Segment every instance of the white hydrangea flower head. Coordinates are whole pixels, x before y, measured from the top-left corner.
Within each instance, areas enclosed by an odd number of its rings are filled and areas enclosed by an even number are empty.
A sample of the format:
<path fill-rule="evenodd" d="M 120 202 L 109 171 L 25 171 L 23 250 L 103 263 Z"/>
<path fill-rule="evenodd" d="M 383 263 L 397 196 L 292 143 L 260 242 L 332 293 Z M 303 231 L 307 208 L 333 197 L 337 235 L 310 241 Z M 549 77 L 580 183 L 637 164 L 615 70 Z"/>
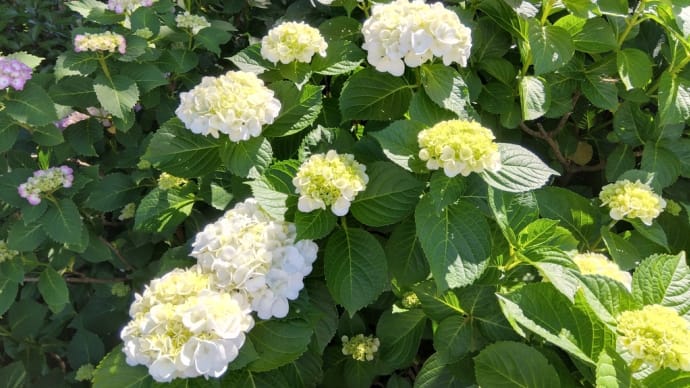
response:
<path fill-rule="evenodd" d="M 107 9 L 111 10 L 118 14 L 126 13 L 130 13 L 142 6 L 147 7 L 151 6 L 158 0 L 108 0 Z"/>
<path fill-rule="evenodd" d="M 197 34 L 201 30 L 204 28 L 210 27 L 211 25 L 204 16 L 198 15 L 194 15 L 187 11 L 182 14 L 178 14 L 175 19 L 178 28 L 183 28 L 191 30 L 193 34 Z"/>
<path fill-rule="evenodd" d="M 577 266 L 580 272 L 585 275 L 591 274 L 596 275 L 601 275 L 617 281 L 621 283 L 629 290 L 631 290 L 632 278 L 629 272 L 621 270 L 619 266 L 614 262 L 610 260 L 603 254 L 591 252 L 587 252 L 583 253 L 573 254 L 572 259 Z"/>
<path fill-rule="evenodd" d="M 390 3 L 377 3 L 372 8 L 371 17 L 364 22 L 362 29 L 365 41 L 362 47 L 368 52 L 367 60 L 379 71 L 401 76 L 404 72 L 406 66 L 417 67 L 435 57 L 440 57 L 446 66 L 454 62 L 466 67 L 471 48 L 471 30 L 463 24 L 454 12 L 444 8 L 442 3 L 426 4 L 421 0 L 397 0 Z"/>
<path fill-rule="evenodd" d="M 286 64 L 296 61 L 299 62 L 309 63 L 316 53 L 325 58 L 328 45 L 318 29 L 314 28 L 303 22 L 285 22 L 270 30 L 266 36 L 264 36 L 261 42 L 261 53 L 262 57 L 275 64 L 279 62 Z"/>
<path fill-rule="evenodd" d="M 191 255 L 197 259 L 199 267 L 210 274 L 214 286 L 227 291 L 238 292 L 246 295 L 253 309 L 262 320 L 272 317 L 284 318 L 289 310 L 288 300 L 295 300 L 304 286 L 303 278 L 311 272 L 313 263 L 316 259 L 318 247 L 312 240 L 296 241 L 296 229 L 293 223 L 273 219 L 262 210 L 254 199 L 248 199 L 238 204 L 217 221 L 208 225 L 196 235 Z"/>
<path fill-rule="evenodd" d="M 121 330 L 121 337 L 124 343 L 123 351 L 129 365 L 146 365 L 152 377 L 158 382 L 168 382 L 176 378 L 207 377 L 219 377 L 225 372 L 229 363 L 235 359 L 245 340 L 245 335 L 254 325 L 250 306 L 244 295 L 237 293 L 219 292 L 212 288 L 209 274 L 202 273 L 197 266 L 187 269 L 176 269 L 160 278 L 154 279 L 142 294 L 135 295 L 135 301 L 130 308 L 131 321 Z"/>
<path fill-rule="evenodd" d="M 669 368 L 675 370 L 690 371 L 690 323 L 679 315 L 674 309 L 659 305 L 646 305 L 641 310 L 627 311 L 623 312 L 617 319 L 618 343 L 632 354 L 634 363 L 638 361 L 648 364 L 655 370 L 662 368 Z"/>
<path fill-rule="evenodd" d="M 104 51 L 113 53 L 117 51 L 121 54 L 126 54 L 126 41 L 123 35 L 107 31 L 102 33 L 91 33 L 77 34 L 74 39 L 75 52 L 92 51 L 99 52 Z"/>
<path fill-rule="evenodd" d="M 612 219 L 619 220 L 626 218 L 631 219 L 638 218 L 646 225 L 651 225 L 654 219 L 663 211 L 666 206 L 666 201 L 660 196 L 656 194 L 650 186 L 637 179 L 634 183 L 626 179 L 602 187 L 599 197 L 602 202 L 602 206 L 608 206 L 610 210 L 609 214 Z"/>
<path fill-rule="evenodd" d="M 418 141 L 420 149 L 419 154 L 420 159 L 426 162 L 426 167 L 431 170 L 443 169 L 446 176 L 453 177 L 459 174 L 466 176 L 473 172 L 492 171 L 498 171 L 501 167 L 500 154 L 492 131 L 476 122 L 463 120 L 450 120 L 440 122 L 430 128 L 421 131 L 418 135 Z"/>
<path fill-rule="evenodd" d="M 189 181 L 183 178 L 177 177 L 165 172 L 164 172 L 159 176 L 157 185 L 159 189 L 165 191 L 185 185 Z"/>
<path fill-rule="evenodd" d="M 343 344 L 342 349 L 342 353 L 345 355 L 350 355 L 355 361 L 371 361 L 374 359 L 375 355 L 379 348 L 380 344 L 380 340 L 372 335 L 366 336 L 362 334 L 358 334 L 350 339 L 348 336 L 342 336 L 341 340 Z"/>
<path fill-rule="evenodd" d="M 189 91 L 180 94 L 180 104 L 175 113 L 185 125 L 189 129 L 194 133 L 212 136 L 217 139 L 220 133 L 227 134 L 232 142 L 240 142 L 260 135 L 263 125 L 272 123 L 279 113 L 281 106 L 280 101 L 274 97 L 274 92 L 267 88 L 262 81 L 255 74 L 241 71 L 230 71 L 225 74 L 217 77 L 203 77 L 201 83 Z"/>
<path fill-rule="evenodd" d="M 357 194 L 365 189 L 369 179 L 366 173 L 366 166 L 357 162 L 352 154 L 339 154 L 334 150 L 330 150 L 325 154 L 315 154 L 309 157 L 299 168 L 292 182 L 300 196 L 298 200 L 298 209 L 303 212 L 310 212 L 317 209 L 325 209 L 330 206 L 332 212 L 338 216 L 343 216 L 348 213 L 351 203 L 355 198 Z"/>

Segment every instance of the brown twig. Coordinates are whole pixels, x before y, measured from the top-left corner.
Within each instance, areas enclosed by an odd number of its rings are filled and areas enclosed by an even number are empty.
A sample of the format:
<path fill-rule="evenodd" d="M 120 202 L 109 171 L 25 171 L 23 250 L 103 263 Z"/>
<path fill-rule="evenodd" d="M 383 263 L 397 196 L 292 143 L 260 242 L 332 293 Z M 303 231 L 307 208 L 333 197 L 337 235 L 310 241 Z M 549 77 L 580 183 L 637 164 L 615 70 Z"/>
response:
<path fill-rule="evenodd" d="M 122 255 L 117 248 L 110 243 L 110 242 L 103 238 L 103 237 L 99 236 L 99 239 L 111 249 L 122 263 L 124 264 L 127 270 L 133 270 L 135 269 Z"/>
<path fill-rule="evenodd" d="M 106 279 L 102 278 L 80 277 L 65 277 L 64 280 L 68 283 L 93 284 L 105 284 L 130 281 L 126 278 L 116 278 Z M 38 282 L 40 278 L 34 277 L 26 277 L 22 280 L 25 282 Z"/>
<path fill-rule="evenodd" d="M 67 368 L 65 363 L 63 359 L 57 354 L 52 352 L 47 352 L 47 354 L 57 362 L 60 368 L 63 373 L 66 372 Z"/>

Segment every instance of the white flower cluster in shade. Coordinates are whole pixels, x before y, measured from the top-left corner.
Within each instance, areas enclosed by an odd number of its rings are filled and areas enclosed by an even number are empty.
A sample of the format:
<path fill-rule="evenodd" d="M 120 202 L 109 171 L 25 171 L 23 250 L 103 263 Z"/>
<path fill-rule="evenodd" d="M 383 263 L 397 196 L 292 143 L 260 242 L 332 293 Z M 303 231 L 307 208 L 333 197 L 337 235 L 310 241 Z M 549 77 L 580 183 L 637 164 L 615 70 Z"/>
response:
<path fill-rule="evenodd" d="M 317 209 L 325 209 L 330 206 L 332 213 L 338 216 L 343 216 L 348 213 L 351 203 L 359 192 L 364 190 L 369 179 L 365 172 L 366 166 L 357 162 L 352 154 L 339 154 L 334 150 L 330 150 L 325 154 L 314 154 L 301 165 L 292 181 L 298 194 L 301 194 L 298 200 L 298 209 L 303 212 L 310 212 Z"/>
<path fill-rule="evenodd" d="M 77 34 L 74 39 L 75 52 L 94 51 L 96 52 L 105 51 L 113 53 L 117 51 L 121 54 L 126 54 L 126 41 L 123 35 L 107 31 L 102 33 L 91 33 Z"/>
<path fill-rule="evenodd" d="M 281 108 L 281 103 L 255 74 L 241 71 L 230 71 L 225 74 L 217 77 L 203 77 L 201 83 L 189 91 L 180 94 L 180 104 L 175 113 L 189 130 L 197 134 L 210 135 L 215 138 L 219 138 L 219 133 L 224 133 L 234 142 L 240 142 L 260 135 L 263 125 L 273 123 Z"/>
<path fill-rule="evenodd" d="M 273 317 L 281 318 L 286 316 L 289 310 L 288 300 L 295 300 L 303 286 L 303 278 L 310 273 L 317 254 L 318 246 L 311 240 L 296 241 L 296 230 L 293 223 L 275 220 L 262 211 L 255 200 L 249 199 L 237 205 L 217 221 L 206 226 L 195 238 L 191 255 L 197 259 L 199 267 L 210 274 L 214 285 L 220 289 L 245 295 L 260 319 L 267 319 Z"/>
<path fill-rule="evenodd" d="M 387 4 L 379 3 L 372 7 L 371 17 L 364 22 L 362 29 L 365 41 L 362 47 L 368 52 L 367 59 L 377 70 L 399 76 L 404 73 L 405 66 L 417 67 L 435 57 L 441 57 L 445 66 L 455 62 L 465 67 L 471 50 L 471 30 L 462 23 L 454 12 L 444 8 L 442 3 L 426 4 L 421 0 L 410 2 L 406 0 L 397 0 Z"/>
<path fill-rule="evenodd" d="M 602 202 L 602 206 L 608 206 L 610 210 L 610 217 L 615 220 L 639 218 L 645 225 L 651 225 L 654 219 L 663 211 L 666 206 L 666 201 L 660 196 L 656 194 L 650 186 L 638 180 L 634 182 L 624 179 L 602 187 L 599 197 Z"/>
<path fill-rule="evenodd" d="M 261 53 L 262 57 L 275 64 L 279 62 L 286 64 L 296 61 L 299 62 L 309 63 L 316 53 L 325 58 L 328 45 L 318 29 L 310 26 L 303 22 L 285 22 L 270 30 L 266 36 L 264 36 L 261 42 Z"/>
<path fill-rule="evenodd" d="M 358 334 L 351 338 L 347 336 L 342 336 L 341 339 L 343 345 L 342 350 L 343 355 L 348 355 L 357 361 L 372 361 L 380 346 L 380 340 L 372 335 L 366 336 L 362 334 Z"/>
<path fill-rule="evenodd" d="M 459 174 L 466 176 L 473 172 L 481 172 L 486 170 L 495 172 L 501 168 L 500 154 L 492 131 L 475 122 L 462 120 L 449 120 L 440 122 L 430 128 L 421 131 L 418 135 L 418 141 L 420 149 L 419 154 L 420 159 L 426 162 L 427 168 L 431 170 L 442 168 L 446 176 L 453 177 Z"/>
<path fill-rule="evenodd" d="M 249 304 L 244 295 L 237 293 L 220 292 L 213 288 L 210 274 L 203 273 L 198 266 L 187 269 L 176 269 L 159 278 L 153 279 L 142 294 L 137 294 L 129 312 L 132 319 L 121 331 L 121 337 L 124 342 L 123 352 L 129 365 L 141 364 L 147 366 L 150 374 L 157 382 L 168 382 L 176 378 L 209 377 L 218 377 L 226 371 L 228 364 L 236 358 L 245 340 L 245 335 L 254 325 Z"/>
<path fill-rule="evenodd" d="M 603 254 L 590 252 L 572 254 L 572 259 L 577 266 L 580 272 L 585 275 L 591 274 L 604 276 L 617 281 L 624 285 L 630 292 L 631 289 L 632 281 L 632 277 L 629 272 L 621 270 L 619 266 L 614 262 L 610 260 Z"/>
<path fill-rule="evenodd" d="M 176 24 L 178 28 L 185 28 L 191 30 L 192 34 L 197 34 L 201 30 L 207 27 L 210 27 L 211 25 L 204 16 L 194 15 L 187 11 L 182 14 L 178 14 L 175 18 Z"/>

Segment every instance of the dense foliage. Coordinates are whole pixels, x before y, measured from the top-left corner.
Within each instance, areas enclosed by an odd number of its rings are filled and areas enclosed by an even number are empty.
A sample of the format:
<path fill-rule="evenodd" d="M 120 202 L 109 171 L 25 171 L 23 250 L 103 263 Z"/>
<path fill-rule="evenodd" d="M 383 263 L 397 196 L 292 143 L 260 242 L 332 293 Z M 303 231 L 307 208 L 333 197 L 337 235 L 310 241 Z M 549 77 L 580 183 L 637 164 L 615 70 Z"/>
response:
<path fill-rule="evenodd" d="M 690 2 L 665 0 L 523 0 L 485 0 L 424 2 L 213 0 L 75 0 L 60 4 L 40 0 L 0 4 L 0 11 L 15 12 L 2 23 L 0 75 L 0 279 L 0 380 L 9 387 L 38 386 L 150 387 L 154 386 L 355 387 L 685 387 L 690 385 L 690 272 L 685 253 L 690 247 L 690 66 Z"/>

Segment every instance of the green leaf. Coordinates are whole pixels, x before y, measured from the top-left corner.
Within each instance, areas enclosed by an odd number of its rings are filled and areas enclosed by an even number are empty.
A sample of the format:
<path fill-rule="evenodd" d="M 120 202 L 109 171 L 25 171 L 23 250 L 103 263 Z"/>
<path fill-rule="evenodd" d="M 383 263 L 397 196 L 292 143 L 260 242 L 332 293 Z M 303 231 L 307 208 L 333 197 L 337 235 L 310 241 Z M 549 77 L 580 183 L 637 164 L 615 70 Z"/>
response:
<path fill-rule="evenodd" d="M 41 223 L 38 222 L 27 225 L 20 221 L 11 226 L 8 233 L 8 238 L 7 240 L 8 248 L 22 252 L 30 252 L 35 250 L 47 237 Z"/>
<path fill-rule="evenodd" d="M 38 127 L 33 131 L 32 136 L 33 140 L 38 144 L 46 147 L 55 146 L 63 143 L 64 139 L 62 131 L 53 124 L 49 124 L 44 126 Z"/>
<path fill-rule="evenodd" d="M 543 218 L 532 221 L 522 229 L 517 236 L 517 246 L 524 251 L 546 246 L 554 248 L 559 248 L 563 250 L 577 249 L 578 242 L 568 230 L 558 225 L 560 221 Z"/>
<path fill-rule="evenodd" d="M 265 127 L 262 132 L 262 135 L 268 137 L 287 136 L 298 132 L 310 126 L 318 116 L 322 108 L 322 87 L 306 84 L 299 91 L 294 83 L 286 81 L 281 81 L 271 84 L 271 88 L 275 91 L 275 96 L 281 103 L 281 107 L 280 112 L 273 123 Z"/>
<path fill-rule="evenodd" d="M 104 133 L 102 124 L 97 120 L 91 119 L 93 120 L 86 120 L 70 126 L 63 131 L 66 140 L 69 144 L 78 154 L 86 156 L 98 156 L 98 153 L 94 145 L 97 145 L 99 141 L 103 139 Z"/>
<path fill-rule="evenodd" d="M 221 50 L 220 45 L 221 45 L 227 42 L 231 39 L 232 35 L 228 32 L 218 28 L 208 27 L 204 28 L 194 35 L 194 40 L 199 46 L 204 48 L 212 52 L 217 56 L 221 56 Z"/>
<path fill-rule="evenodd" d="M 423 90 L 418 90 L 413 96 L 411 100 L 409 110 L 410 120 L 419 122 L 424 124 L 427 126 L 431 126 L 441 121 L 448 120 L 456 118 L 456 115 L 452 112 L 442 108 L 432 101 Z"/>
<path fill-rule="evenodd" d="M 122 350 L 122 345 L 118 345 L 109 353 L 105 357 L 96 368 L 92 380 L 93 388 L 147 388 L 151 386 L 152 380 L 146 367 L 140 365 L 132 367 L 127 364 L 125 360 L 125 355 Z"/>
<path fill-rule="evenodd" d="M 492 211 L 496 222 L 506 238 L 513 246 L 517 246 L 517 234 L 526 226 L 537 219 L 539 214 L 538 206 L 535 195 L 531 192 L 523 193 L 510 193 L 489 188 L 488 193 L 488 203 Z"/>
<path fill-rule="evenodd" d="M 70 302 L 68 289 L 65 281 L 62 276 L 55 271 L 52 267 L 48 266 L 41 273 L 38 284 L 38 288 L 44 300 L 48 305 L 52 312 L 56 314 L 63 310 L 66 305 Z"/>
<path fill-rule="evenodd" d="M 329 75 L 335 75 L 347 73 L 356 69 L 365 57 L 364 52 L 352 42 L 344 40 L 333 40 L 328 43 L 326 57 L 315 55 L 312 60 L 311 65 L 314 72 L 318 74 Z"/>
<path fill-rule="evenodd" d="M 668 72 L 663 72 L 659 79 L 658 99 L 659 109 L 659 126 L 685 122 L 690 116 L 690 82 L 684 78 Z"/>
<path fill-rule="evenodd" d="M 305 279 L 305 289 L 309 297 L 305 307 L 302 311 L 303 316 L 311 325 L 314 331 L 313 344 L 321 353 L 332 340 L 336 332 L 338 324 L 338 311 L 325 283 L 321 280 Z"/>
<path fill-rule="evenodd" d="M 422 198 L 417 206 L 415 213 L 415 218 L 417 225 L 417 233 L 423 249 L 429 261 L 432 274 L 440 292 L 450 288 L 461 287 L 472 283 L 479 278 L 488 265 L 490 249 L 490 233 L 489 224 L 481 213 L 473 206 L 466 202 L 462 202 L 448 206 L 441 213 L 437 214 L 431 197 L 427 195 Z"/>
<path fill-rule="evenodd" d="M 627 90 L 635 88 L 643 88 L 651 81 L 652 75 L 652 62 L 648 54 L 638 49 L 632 48 L 627 48 L 617 52 L 616 62 L 617 62 L 618 73 Z"/>
<path fill-rule="evenodd" d="M 105 212 L 112 211 L 121 208 L 127 204 L 134 201 L 137 197 L 138 188 L 129 176 L 121 173 L 113 173 L 107 175 L 100 181 L 93 184 L 93 189 L 90 194 L 85 203 L 87 207 Z"/>
<path fill-rule="evenodd" d="M 26 386 L 27 373 L 22 361 L 16 361 L 0 368 L 0 381 L 2 381 L 6 388 L 21 388 Z"/>
<path fill-rule="evenodd" d="M 644 143 L 644 140 L 651 131 L 653 124 L 653 119 L 651 115 L 640 110 L 639 106 L 628 101 L 624 101 L 619 107 L 614 114 L 613 123 L 613 129 L 622 142 L 633 147 Z"/>
<path fill-rule="evenodd" d="M 523 120 L 534 120 L 544 115 L 549 109 L 551 103 L 550 90 L 544 79 L 540 77 L 528 76 L 524 76 L 520 81 L 519 86 L 519 90 Z"/>
<path fill-rule="evenodd" d="M 658 187 L 665 188 L 674 183 L 678 178 L 680 174 L 681 166 L 680 162 L 676 155 L 671 151 L 652 142 L 647 142 L 644 147 L 640 168 L 646 171 L 654 174 L 655 181 Z"/>
<path fill-rule="evenodd" d="M 242 71 L 244 71 L 259 74 L 269 69 L 273 69 L 275 65 L 263 58 L 260 52 L 261 48 L 261 44 L 254 44 L 243 49 L 233 56 L 228 59 Z"/>
<path fill-rule="evenodd" d="M 78 76 L 69 76 L 61 79 L 49 89 L 49 94 L 56 103 L 68 106 L 84 108 L 95 105 L 94 104 L 96 97 L 93 87 L 93 81 L 91 78 Z"/>
<path fill-rule="evenodd" d="M 679 388 L 684 388 L 690 386 L 690 372 L 677 370 L 673 370 L 666 368 L 658 370 L 647 377 L 643 380 L 644 386 L 649 387 Z"/>
<path fill-rule="evenodd" d="M 95 56 L 88 52 L 78 52 L 68 51 L 61 55 L 64 59 L 63 62 L 63 66 L 71 70 L 67 75 L 79 75 L 86 76 L 94 72 L 98 67 L 98 63 Z"/>
<path fill-rule="evenodd" d="M 581 275 L 580 278 L 582 286 L 576 296 L 577 303 L 586 303 L 602 322 L 615 326 L 617 323 L 616 319 L 623 311 L 640 309 L 641 305 L 635 300 L 630 292 L 623 283 L 601 275 Z"/>
<path fill-rule="evenodd" d="M 147 93 L 157 87 L 167 85 L 169 82 L 164 73 L 155 65 L 148 63 L 128 63 L 123 65 L 122 69 L 122 73 L 125 74 L 136 82 L 139 89 L 142 94 Z M 138 9 L 143 9 L 146 7 L 141 7 Z"/>
<path fill-rule="evenodd" d="M 99 101 L 102 107 L 114 116 L 124 120 L 137 102 L 139 98 L 139 90 L 134 80 L 126 76 L 120 75 L 116 75 L 109 79 L 102 75 L 98 75 L 94 81 L 94 90 Z"/>
<path fill-rule="evenodd" d="M 149 7 L 139 7 L 133 11 L 129 17 L 130 22 L 131 30 L 136 32 L 137 30 L 144 29 L 148 29 L 154 36 L 158 35 L 161 25 L 155 12 L 153 8 Z"/>
<path fill-rule="evenodd" d="M 615 346 L 615 334 L 586 310 L 573 305 L 567 298 L 548 283 L 530 283 L 512 293 L 499 295 L 499 301 L 505 315 L 518 333 L 524 336 L 523 327 L 585 362 L 594 365 L 595 361 L 603 348 Z"/>
<path fill-rule="evenodd" d="M 237 176 L 244 177 L 258 177 L 266 168 L 270 164 L 273 152 L 269 141 L 262 136 L 251 138 L 248 140 L 235 143 L 227 140 L 220 149 L 220 157 L 227 169 Z"/>
<path fill-rule="evenodd" d="M 299 162 L 292 160 L 287 160 L 275 164 L 266 170 L 260 178 L 247 182 L 252 189 L 253 196 L 259 203 L 264 210 L 276 219 L 284 219 L 284 216 L 287 211 L 290 204 L 296 205 L 298 198 L 292 181 L 299 166 Z"/>
<path fill-rule="evenodd" d="M 11 150 L 16 141 L 20 131 L 21 127 L 16 123 L 7 115 L 0 115 L 0 154 Z"/>
<path fill-rule="evenodd" d="M 603 17 L 589 18 L 584 24 L 583 28 L 579 32 L 573 36 L 573 41 L 574 45 L 577 50 L 589 53 L 603 53 L 613 51 L 617 49 L 618 45 L 616 37 L 612 27 Z"/>
<path fill-rule="evenodd" d="M 627 270 L 635 268 L 640 261 L 644 258 L 632 243 L 621 236 L 610 231 L 606 227 L 602 227 L 601 234 L 603 240 L 611 257 L 619 266 L 622 270 Z"/>
<path fill-rule="evenodd" d="M 475 369 L 478 385 L 489 387 L 507 387 L 551 388 L 560 386 L 560 379 L 555 369 L 539 351 L 523 343 L 505 341 L 492 344 L 483 349 L 474 359 L 475 363 Z"/>
<path fill-rule="evenodd" d="M 81 241 L 81 236 L 84 226 L 78 208 L 72 200 L 67 198 L 63 198 L 57 203 L 51 203 L 48 209 L 40 221 L 46 234 L 52 239 L 58 242 L 68 244 L 79 245 Z"/>
<path fill-rule="evenodd" d="M 305 322 L 301 320 L 269 320 L 257 322 L 248 335 L 258 354 L 259 358 L 251 362 L 248 367 L 249 371 L 259 372 L 268 371 L 279 367 L 289 363 L 297 359 L 306 351 L 313 332 L 310 326 Z"/>
<path fill-rule="evenodd" d="M 572 40 L 569 33 L 562 28 L 555 26 L 542 26 L 535 22 L 530 22 L 528 29 L 528 39 L 531 49 L 534 66 L 534 75 L 539 75 L 550 72 L 559 68 L 566 64 L 572 57 L 574 53 L 574 48 Z"/>
<path fill-rule="evenodd" d="M 596 386 L 603 388 L 624 388 L 632 386 L 632 377 L 630 369 L 625 361 L 616 352 L 606 349 L 601 352 L 601 354 L 598 359 L 596 367 Z"/>
<path fill-rule="evenodd" d="M 158 60 L 158 65 L 160 66 L 160 70 L 166 72 L 171 72 L 179 74 L 183 74 L 192 70 L 198 65 L 199 59 L 197 55 L 192 51 L 181 49 L 173 49 L 169 50 L 165 50 Z"/>
<path fill-rule="evenodd" d="M 334 228 L 337 222 L 337 217 L 329 210 L 317 209 L 308 213 L 300 212 L 296 212 L 294 221 L 297 231 L 296 240 L 306 239 L 317 240 L 327 236 Z"/>
<path fill-rule="evenodd" d="M 447 364 L 443 362 L 437 353 L 434 353 L 425 361 L 415 380 L 414 388 L 436 388 L 440 387 L 449 388 L 463 388 L 475 385 L 472 369 L 471 371 L 472 363 L 465 359 L 464 362 L 455 364 Z"/>
<path fill-rule="evenodd" d="M 655 255 L 648 258 L 641 263 L 633 275 L 632 293 L 636 300 L 643 305 L 658 304 L 672 308 L 686 318 L 690 318 L 690 268 L 687 266 L 685 252 L 674 255 Z"/>
<path fill-rule="evenodd" d="M 459 315 L 452 315 L 440 321 L 434 334 L 434 347 L 437 351 L 438 357 L 445 363 L 450 363 L 459 361 L 467 355 L 471 350 L 473 342 L 478 334 L 470 319 Z"/>
<path fill-rule="evenodd" d="M 656 222 L 651 225 L 647 225 L 642 223 L 639 219 L 628 219 L 628 221 L 640 235 L 649 240 L 663 247 L 668 251 L 670 251 L 666 234 L 662 227 Z"/>
<path fill-rule="evenodd" d="M 320 383 L 323 376 L 322 367 L 322 356 L 311 349 L 306 352 L 299 358 L 295 361 L 281 367 L 277 371 L 284 380 L 286 385 L 291 388 L 306 388 L 313 387 Z"/>
<path fill-rule="evenodd" d="M 588 246 L 599 238 L 599 229 L 601 225 L 600 215 L 598 209 L 591 204 L 589 200 L 570 190 L 556 187 L 546 187 L 535 192 L 541 216 L 547 218 L 559 220 L 565 228 L 571 231 L 581 244 Z M 562 206 L 565 202 L 569 206 Z"/>
<path fill-rule="evenodd" d="M 624 144 L 618 144 L 608 156 L 606 163 L 605 173 L 607 182 L 615 182 L 620 175 L 624 172 L 634 168 L 635 164 L 635 158 L 631 146 Z"/>
<path fill-rule="evenodd" d="M 334 40 L 339 39 L 346 39 L 352 42 L 355 38 L 360 36 L 361 24 L 358 20 L 345 16 L 336 16 L 325 20 L 318 28 L 323 36 L 329 43 Z"/>
<path fill-rule="evenodd" d="M 413 284 L 426 279 L 429 273 L 429 265 L 424 254 L 419 241 L 416 235 L 416 229 L 414 221 L 411 217 L 397 225 L 388 239 L 384 248 L 387 259 L 389 273 L 396 281 L 398 285 L 402 287 Z"/>
<path fill-rule="evenodd" d="M 608 14 L 622 16 L 628 16 L 628 2 L 625 0 L 598 0 L 597 3 L 601 12 L 605 14 Z"/>
<path fill-rule="evenodd" d="M 499 114 L 505 114 L 511 111 L 515 97 L 513 87 L 499 82 L 492 81 L 484 85 L 479 98 L 479 103 L 482 108 L 490 113 Z"/>
<path fill-rule="evenodd" d="M 366 173 L 369 177 L 369 181 L 364 191 L 357 194 L 351 208 L 351 212 L 358 221 L 370 226 L 384 226 L 400 221 L 412 212 L 424 187 L 423 183 L 409 173 L 389 162 L 376 162 L 368 166 Z"/>
<path fill-rule="evenodd" d="M 182 188 L 174 188 L 167 190 L 163 190 L 157 187 L 150 192 L 141 200 L 136 209 L 135 217 L 134 230 L 160 233 L 165 235 L 173 233 L 175 228 L 185 220 L 190 215 L 195 202 L 195 185 L 189 184 Z"/>
<path fill-rule="evenodd" d="M 480 173 L 483 180 L 492 187 L 509 192 L 525 192 L 539 188 L 545 185 L 548 181 L 551 175 L 561 175 L 549 167 L 537 157 L 534 153 L 523 147 L 515 144 L 505 143 L 498 143 L 499 150 L 501 158 L 501 168 L 495 172 L 486 170 Z"/>
<path fill-rule="evenodd" d="M 432 172 L 429 182 L 429 195 L 432 197 L 437 213 L 440 213 L 442 209 L 451 204 L 460 198 L 467 188 L 468 182 L 461 177 L 448 177 L 442 170 Z"/>
<path fill-rule="evenodd" d="M 21 299 L 12 305 L 6 316 L 4 317 L 4 321 L 9 323 L 9 329 L 11 330 L 13 338 L 21 340 L 29 338 L 37 338 L 40 330 L 43 327 L 45 318 L 48 313 L 48 309 L 44 304 L 40 304 L 31 299 Z"/>
<path fill-rule="evenodd" d="M 392 162 L 409 171 L 418 172 L 422 172 L 426 171 L 425 163 L 418 158 L 419 146 L 417 140 L 418 133 L 426 127 L 424 124 L 414 121 L 396 121 L 383 129 L 370 134 L 380 143 L 384 153 Z"/>
<path fill-rule="evenodd" d="M 560 249 L 548 245 L 530 249 L 522 252 L 522 258 L 527 262 L 531 264 L 538 269 L 543 278 L 550 283 L 564 296 L 572 303 L 576 292 L 580 286 L 575 265 L 566 253 Z"/>
<path fill-rule="evenodd" d="M 324 272 L 328 288 L 336 302 L 342 305 L 351 316 L 358 310 L 372 302 L 383 290 L 387 282 L 387 267 L 385 254 L 379 242 L 369 233 L 361 229 L 345 228 L 332 234 L 327 243 L 324 258 Z"/>
<path fill-rule="evenodd" d="M 410 365 L 418 352 L 423 333 L 427 319 L 424 313 L 421 309 L 406 310 L 395 311 L 395 306 L 392 310 L 386 310 L 380 317 L 376 326 L 376 336 L 380 341 L 380 347 L 378 351 L 378 357 L 388 370 L 400 369 Z"/>
<path fill-rule="evenodd" d="M 217 139 L 196 134 L 185 128 L 182 122 L 176 118 L 172 118 L 161 126 L 153 136 L 145 153 L 141 158 L 149 161 L 154 166 L 175 176 L 186 178 L 197 177 L 212 173 L 221 165 L 221 156 L 219 152 L 222 142 Z"/>
<path fill-rule="evenodd" d="M 8 277 L 2 276 L 0 279 L 0 315 L 4 315 L 6 311 L 10 308 L 15 301 L 17 295 L 18 289 L 18 282 Z"/>
<path fill-rule="evenodd" d="M 341 93 L 339 104 L 344 120 L 392 120 L 402 117 L 407 110 L 412 96 L 412 86 L 402 77 L 396 77 L 387 73 L 382 73 L 370 68 L 366 68 L 352 75 L 346 82 Z"/>
<path fill-rule="evenodd" d="M 459 118 L 467 118 L 468 116 L 466 105 L 469 104 L 469 91 L 463 79 L 457 71 L 447 66 L 440 64 L 432 65 L 424 64 L 421 69 L 421 81 L 425 91 L 432 101 L 436 103 L 440 106 L 455 113 Z"/>
<path fill-rule="evenodd" d="M 10 94 L 11 98 L 5 101 L 5 112 L 15 120 L 35 126 L 43 126 L 52 123 L 58 119 L 55 106 L 49 94 L 42 88 L 33 82 L 28 82 L 22 91 Z"/>
<path fill-rule="evenodd" d="M 582 91 L 594 106 L 611 111 L 615 111 L 618 106 L 618 91 L 615 83 L 602 75 L 598 74 L 593 74 L 587 73 L 581 85 Z"/>
<path fill-rule="evenodd" d="M 86 330 L 80 329 L 76 333 L 72 338 L 67 348 L 67 356 L 71 366 L 76 366 L 90 363 L 94 364 L 102 359 L 105 353 L 103 342 L 98 335 Z"/>

